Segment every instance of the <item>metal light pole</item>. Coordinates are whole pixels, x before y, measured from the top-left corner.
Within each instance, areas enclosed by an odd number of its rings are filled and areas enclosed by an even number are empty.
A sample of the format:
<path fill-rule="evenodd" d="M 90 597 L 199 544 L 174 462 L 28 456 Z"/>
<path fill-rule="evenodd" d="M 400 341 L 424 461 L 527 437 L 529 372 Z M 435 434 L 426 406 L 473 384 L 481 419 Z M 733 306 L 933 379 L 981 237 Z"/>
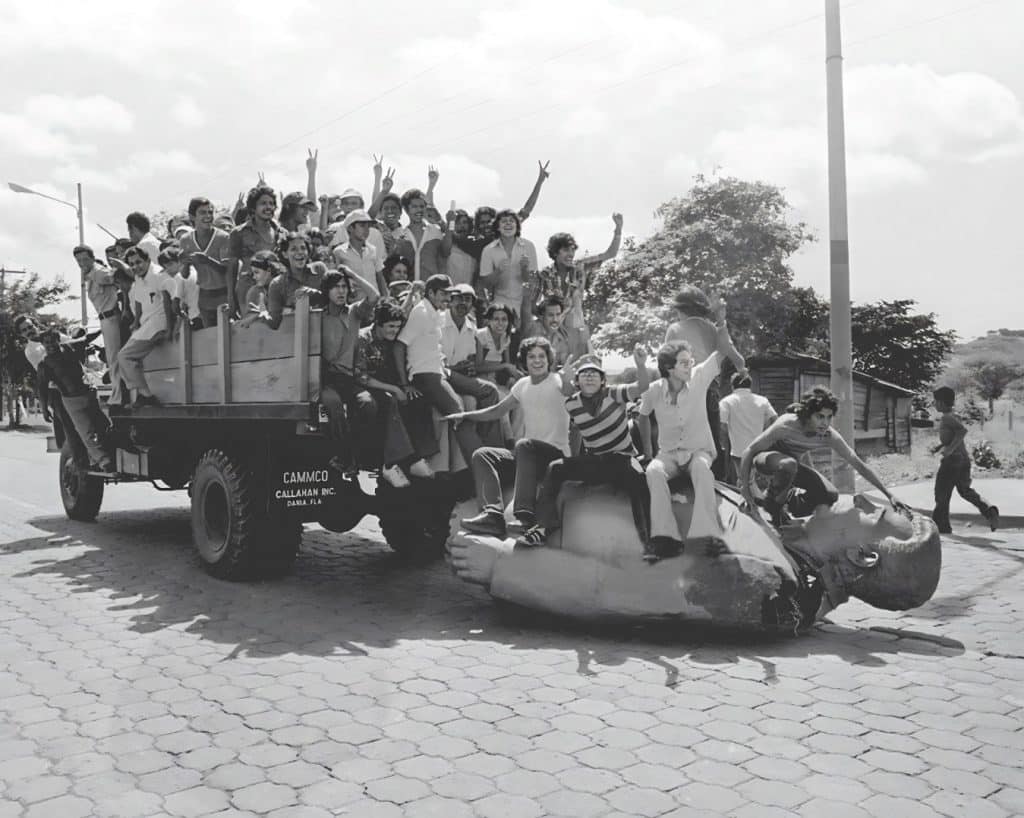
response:
<path fill-rule="evenodd" d="M 831 388 L 840 403 L 836 421 L 837 430 L 851 447 L 855 446 L 849 252 L 848 236 L 841 40 L 839 0 L 825 0 L 828 152 L 830 267 L 830 340 Z M 843 460 L 833 457 L 833 478 L 839 491 L 850 492 L 854 490 L 853 469 Z"/>
<path fill-rule="evenodd" d="M 79 244 L 85 244 L 82 198 L 82 184 L 77 182 L 77 204 L 39 192 L 13 182 L 8 182 L 9 188 L 14 192 L 34 195 L 64 204 L 74 209 L 76 213 L 78 222 Z M 83 328 L 87 326 L 88 320 L 86 283 L 83 276 L 81 283 L 80 297 L 81 301 L 81 318 Z"/>

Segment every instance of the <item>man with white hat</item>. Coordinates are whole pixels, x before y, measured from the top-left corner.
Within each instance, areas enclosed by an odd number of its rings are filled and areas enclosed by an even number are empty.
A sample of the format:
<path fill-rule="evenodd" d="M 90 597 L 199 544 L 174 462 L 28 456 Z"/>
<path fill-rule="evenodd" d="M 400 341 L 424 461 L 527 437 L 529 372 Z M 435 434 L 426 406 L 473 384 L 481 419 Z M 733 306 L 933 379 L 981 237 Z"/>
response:
<path fill-rule="evenodd" d="M 379 256 L 375 247 L 368 243 L 369 232 L 373 229 L 374 221 L 364 209 L 356 209 L 349 212 L 341 223 L 340 232 L 346 235 L 347 239 L 333 248 L 334 261 L 345 265 L 367 280 L 375 281 L 380 292 L 386 292 L 387 287 L 382 275 L 383 258 Z"/>
<path fill-rule="evenodd" d="M 349 188 L 342 192 L 337 202 L 340 213 L 341 220 L 330 224 L 325 230 L 334 233 L 330 243 L 331 249 L 349 240 L 344 225 L 344 219 L 352 212 L 358 210 L 362 211 L 365 207 L 364 200 L 361 194 L 353 188 Z M 371 225 L 365 242 L 375 249 L 379 258 L 383 261 L 387 254 L 383 237 L 374 220 L 370 218 Z"/>

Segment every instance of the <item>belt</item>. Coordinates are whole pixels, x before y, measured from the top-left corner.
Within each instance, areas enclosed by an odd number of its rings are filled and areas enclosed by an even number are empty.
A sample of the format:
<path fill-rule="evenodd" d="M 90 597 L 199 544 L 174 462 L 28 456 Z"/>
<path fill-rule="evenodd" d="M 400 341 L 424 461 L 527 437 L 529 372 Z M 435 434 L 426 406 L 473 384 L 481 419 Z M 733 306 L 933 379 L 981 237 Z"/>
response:
<path fill-rule="evenodd" d="M 214 289 L 208 289 L 200 288 L 201 293 L 207 296 L 218 296 L 227 294 L 227 288 L 225 287 Z"/>
<path fill-rule="evenodd" d="M 122 313 L 119 308 L 116 307 L 99 314 L 98 318 L 101 320 L 117 316 L 118 316 Z"/>

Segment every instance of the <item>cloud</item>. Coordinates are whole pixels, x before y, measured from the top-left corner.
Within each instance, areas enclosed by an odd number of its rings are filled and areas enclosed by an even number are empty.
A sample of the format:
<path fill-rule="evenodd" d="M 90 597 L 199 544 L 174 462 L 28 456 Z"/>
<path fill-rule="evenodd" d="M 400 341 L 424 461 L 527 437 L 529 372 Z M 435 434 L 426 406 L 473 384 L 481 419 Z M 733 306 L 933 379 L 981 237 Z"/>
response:
<path fill-rule="evenodd" d="M 175 122 L 185 128 L 197 128 L 203 126 L 206 122 L 206 116 L 192 97 L 184 96 L 179 96 L 171 108 L 170 115 Z"/>
<path fill-rule="evenodd" d="M 74 163 L 63 164 L 53 170 L 52 175 L 55 180 L 66 183 L 81 182 L 86 188 L 96 188 L 116 192 L 125 192 L 140 181 L 155 178 L 176 178 L 178 174 L 203 173 L 207 169 L 188 152 L 180 149 L 166 151 L 138 151 L 131 154 L 112 171 L 104 171 Z"/>
<path fill-rule="evenodd" d="M 25 116 L 0 113 L 0 146 L 4 146 L 12 157 L 50 158 L 62 156 L 75 156 L 95 154 L 97 150 L 94 146 L 73 141 L 67 135 L 53 131 L 45 125 L 38 124 Z"/>
<path fill-rule="evenodd" d="M 588 3 L 582 13 L 578 5 L 531 0 L 511 6 L 480 6 L 473 31 L 422 37 L 397 52 L 407 64 L 421 67 L 441 62 L 447 76 L 463 78 L 459 100 L 486 102 L 475 114 L 477 126 L 466 136 L 509 133 L 520 127 L 517 117 L 542 118 L 563 130 L 582 125 L 586 133 L 607 130 L 618 94 L 627 96 L 630 106 L 661 108 L 673 104 L 676 93 L 720 75 L 722 46 L 718 39 L 677 16 L 649 14 L 603 0 Z M 523 19 L 544 20 L 541 26 L 523 25 Z M 526 106 L 525 114 L 512 106 Z M 566 32 L 573 33 L 567 45 Z M 650 79 L 633 79 L 650 74 Z"/>
<path fill-rule="evenodd" d="M 846 125 L 849 145 L 853 151 L 897 153 L 917 160 L 950 159 L 964 161 L 980 156 L 998 156 L 1000 148 L 1010 143 L 1019 143 L 1024 135 L 1024 118 L 1019 101 L 1013 91 L 987 75 L 967 72 L 940 74 L 927 65 L 866 65 L 848 72 L 846 82 Z"/>
<path fill-rule="evenodd" d="M 25 116 L 39 125 L 73 132 L 84 131 L 93 131 L 119 133 L 130 133 L 134 126 L 134 116 L 123 104 L 103 95 L 95 95 L 84 97 L 59 96 L 52 94 L 43 94 L 28 99 L 24 106 Z"/>

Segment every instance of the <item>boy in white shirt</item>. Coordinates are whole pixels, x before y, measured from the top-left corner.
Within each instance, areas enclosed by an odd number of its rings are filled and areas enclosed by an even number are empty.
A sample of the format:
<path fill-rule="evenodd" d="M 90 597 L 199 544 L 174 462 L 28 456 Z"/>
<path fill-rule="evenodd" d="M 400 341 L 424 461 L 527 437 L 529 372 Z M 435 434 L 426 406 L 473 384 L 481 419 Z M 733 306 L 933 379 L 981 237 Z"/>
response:
<path fill-rule="evenodd" d="M 161 251 L 158 257 L 159 266 L 167 276 L 171 278 L 175 286 L 175 294 L 172 300 L 172 312 L 176 315 L 183 315 L 193 329 L 201 329 L 203 325 L 200 315 L 199 306 L 199 289 L 197 281 L 189 266 L 184 265 L 182 258 L 183 254 L 179 247 L 170 246 Z"/>
<path fill-rule="evenodd" d="M 147 405 L 159 405 L 159 401 L 150 390 L 145 377 L 142 362 L 147 355 L 169 335 L 174 325 L 171 299 L 176 296 L 177 289 L 173 280 L 151 261 L 145 248 L 135 246 L 126 251 L 125 258 L 136 278 L 128 295 L 135 315 L 131 336 L 118 355 L 118 364 L 122 378 L 131 389 L 137 389 L 138 395 L 131 408 L 140 408 Z"/>
<path fill-rule="evenodd" d="M 688 341 L 678 340 L 664 344 L 657 353 L 657 365 L 662 378 L 652 384 L 642 397 L 638 420 L 644 456 L 652 459 L 645 472 L 651 496 L 651 557 L 669 556 L 682 548 L 682 539 L 673 511 L 668 481 L 679 474 L 689 473 L 694 492 L 693 514 L 686 539 L 722 538 L 723 530 L 718 516 L 712 469 L 716 448 L 707 417 L 706 397 L 709 386 L 719 373 L 722 355 L 717 349 L 701 363 L 694 365 L 692 349 Z M 653 457 L 650 416 L 653 412 L 658 422 L 659 453 Z"/>
<path fill-rule="evenodd" d="M 527 530 L 536 524 L 536 505 L 538 484 L 552 461 L 569 456 L 569 415 L 566 409 L 562 373 L 553 372 L 554 353 L 549 341 L 541 336 L 524 339 L 520 351 L 520 365 L 528 374 L 513 385 L 509 394 L 493 407 L 449 415 L 446 419 L 454 421 L 464 420 L 489 421 L 497 420 L 518 405 L 522 408 L 525 436 L 516 442 L 514 453 L 500 447 L 482 447 L 473 454 L 471 464 L 482 513 L 462 522 L 466 531 L 503 537 L 506 533 L 500 477 L 515 468 L 513 513 Z"/>

